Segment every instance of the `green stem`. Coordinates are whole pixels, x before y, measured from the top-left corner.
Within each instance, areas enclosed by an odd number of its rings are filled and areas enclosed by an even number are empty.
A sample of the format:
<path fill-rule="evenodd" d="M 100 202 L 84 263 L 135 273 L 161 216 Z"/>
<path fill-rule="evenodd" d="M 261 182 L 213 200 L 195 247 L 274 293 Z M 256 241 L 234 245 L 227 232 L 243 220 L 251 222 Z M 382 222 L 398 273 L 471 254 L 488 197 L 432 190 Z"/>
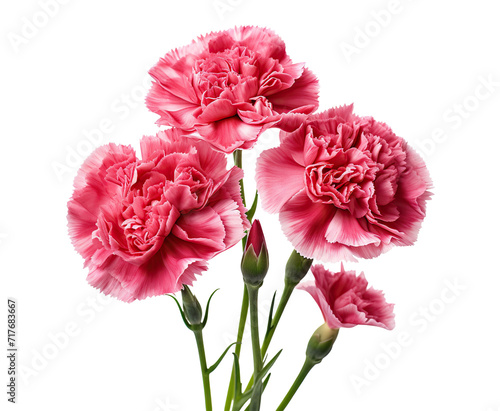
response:
<path fill-rule="evenodd" d="M 196 340 L 199 356 L 200 363 L 202 374 L 204 390 L 205 401 L 206 411 L 212 411 L 212 404 L 210 382 L 208 369 L 206 359 L 204 344 L 202 330 L 201 329 L 197 330 L 193 330 Z"/>
<path fill-rule="evenodd" d="M 278 324 L 281 318 L 287 304 L 295 288 L 296 284 L 292 284 L 286 281 L 285 282 L 285 287 L 278 306 L 272 320 L 270 329 L 266 333 L 262 346 L 261 351 L 261 358 L 264 358 L 266 354 Z M 254 374 L 251 378 L 248 384 L 245 391 L 248 391 L 252 385 L 254 380 Z"/>
<path fill-rule="evenodd" d="M 234 164 L 241 169 L 243 169 L 242 164 L 242 150 L 238 149 L 233 152 L 234 160 Z M 245 196 L 243 179 L 239 180 L 241 194 L 243 205 L 246 206 Z"/>
<path fill-rule="evenodd" d="M 249 303 L 248 291 L 245 285 L 244 290 L 241 309 L 240 316 L 237 338 L 237 343 L 235 349 L 235 353 L 239 358 L 242 346 L 242 342 L 248 313 Z M 225 404 L 224 411 L 229 411 L 232 403 L 234 392 L 235 376 L 233 367 L 231 377 Z"/>
<path fill-rule="evenodd" d="M 277 411 L 283 411 L 287 406 L 302 383 L 310 371 L 317 363 L 311 360 L 311 359 L 307 357 L 302 368 L 292 386 L 283 400 L 276 410 Z"/>
<path fill-rule="evenodd" d="M 260 345 L 258 318 L 258 296 L 259 286 L 252 286 L 247 284 L 249 298 L 251 334 L 254 368 L 254 376 L 258 375 L 262 369 L 263 365 L 262 360 Z M 256 411 L 260 410 L 260 405 L 262 390 L 262 381 L 258 381 L 254 386 L 254 390 L 252 396 L 250 406 L 250 411 Z"/>
<path fill-rule="evenodd" d="M 279 322 L 287 304 L 295 288 L 296 284 L 292 284 L 285 281 L 285 287 L 275 314 L 274 314 L 270 329 L 266 332 L 261 350 L 262 359 L 264 358 L 267 352 L 269 346 Z"/>

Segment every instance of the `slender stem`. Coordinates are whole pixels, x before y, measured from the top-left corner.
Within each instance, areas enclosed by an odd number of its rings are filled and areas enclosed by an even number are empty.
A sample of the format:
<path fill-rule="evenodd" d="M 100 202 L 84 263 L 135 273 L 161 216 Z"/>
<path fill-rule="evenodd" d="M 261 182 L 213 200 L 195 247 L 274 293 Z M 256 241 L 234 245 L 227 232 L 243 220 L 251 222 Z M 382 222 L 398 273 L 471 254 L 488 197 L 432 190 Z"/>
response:
<path fill-rule="evenodd" d="M 296 285 L 291 283 L 285 282 L 285 287 L 278 306 L 274 315 L 270 328 L 265 335 L 261 350 L 262 359 L 264 358 L 274 334 L 282 315 L 289 300 L 294 290 Z"/>
<path fill-rule="evenodd" d="M 241 309 L 238 330 L 237 339 L 237 343 L 235 349 L 235 353 L 239 358 L 242 346 L 242 342 L 248 313 L 249 303 L 248 291 L 245 285 L 244 290 Z M 227 394 L 225 406 L 223 411 L 230 411 L 231 403 L 233 399 L 234 391 L 235 377 L 234 372 L 234 368 L 232 368 L 231 378 Z"/>
<path fill-rule="evenodd" d="M 254 376 L 258 375 L 262 369 L 263 365 L 262 360 L 260 345 L 258 317 L 258 296 L 259 286 L 252 286 L 247 284 L 249 298 L 251 334 L 254 368 Z M 260 405 L 262 390 L 262 382 L 260 379 L 254 386 L 254 390 L 252 396 L 250 406 L 250 411 L 256 411 L 260 410 Z"/>
<path fill-rule="evenodd" d="M 196 340 L 199 356 L 200 363 L 202 374 L 204 390 L 205 401 L 206 411 L 212 411 L 212 407 L 211 392 L 209 376 L 205 352 L 202 330 L 200 329 L 198 330 L 193 330 Z"/>
<path fill-rule="evenodd" d="M 296 284 L 292 284 L 286 281 L 285 280 L 285 285 L 284 290 L 272 321 L 270 329 L 266 333 L 262 346 L 261 351 L 261 357 L 264 358 L 266 354 L 278 324 L 284 311 L 287 304 L 295 288 Z M 247 386 L 245 391 L 248 391 L 252 385 L 254 380 L 254 376 L 253 374 Z"/>
<path fill-rule="evenodd" d="M 317 363 L 306 357 L 305 361 L 302 368 L 293 384 L 285 397 L 281 403 L 275 411 L 283 411 L 289 403 L 300 386 L 310 371 Z"/>
<path fill-rule="evenodd" d="M 242 150 L 238 149 L 233 152 L 234 160 L 235 165 L 241 169 L 243 169 L 242 164 Z M 240 186 L 242 201 L 245 206 L 246 206 L 245 196 L 243 179 L 242 178 L 239 182 Z"/>

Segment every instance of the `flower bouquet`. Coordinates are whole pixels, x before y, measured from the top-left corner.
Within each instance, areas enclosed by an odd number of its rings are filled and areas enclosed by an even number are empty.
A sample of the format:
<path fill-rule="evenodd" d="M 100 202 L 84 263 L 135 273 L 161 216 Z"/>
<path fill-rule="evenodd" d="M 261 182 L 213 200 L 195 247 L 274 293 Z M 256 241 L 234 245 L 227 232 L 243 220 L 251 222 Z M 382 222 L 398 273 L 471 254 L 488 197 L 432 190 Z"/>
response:
<path fill-rule="evenodd" d="M 213 410 L 210 376 L 231 349 L 234 355 L 224 410 L 260 410 L 262 393 L 269 385 L 270 369 L 276 365 L 281 351 L 267 360 L 268 349 L 294 289 L 306 290 L 318 304 L 325 321 L 313 334 L 307 346 L 304 363 L 277 410 L 284 410 L 309 372 L 329 354 L 341 328 L 369 325 L 390 329 L 394 327 L 393 305 L 387 303 L 382 292 L 369 287 L 364 275 L 345 270 L 343 263 L 376 257 L 394 247 L 411 245 L 416 241 L 430 194 L 431 181 L 424 162 L 413 149 L 384 123 L 354 114 L 352 104 L 317 113 L 319 81 L 303 63 L 294 63 L 287 54 L 284 42 L 270 30 L 256 27 L 238 27 L 198 38 L 189 45 L 167 53 L 150 71 L 154 81 L 146 100 L 147 107 L 159 116 L 158 125 L 168 127 L 140 141 L 140 156 L 129 146 L 110 144 L 98 148 L 82 165 L 74 181 L 74 193 L 68 204 L 69 231 L 72 242 L 85 261 L 90 285 L 127 303 L 151 297 L 169 295 L 177 302 L 183 321 L 196 338 L 207 410 Z M 241 268 L 244 292 L 237 338 L 212 365 L 207 364 L 202 332 L 208 321 L 210 298 L 204 311 L 190 288 L 198 275 L 207 270 L 208 260 L 242 241 L 243 249 Z M 274 298 L 262 339 L 258 318 L 259 290 L 264 284 L 270 260 L 261 223 L 253 219 L 259 200 L 266 212 L 278 214 L 283 232 L 294 248 L 286 265 L 283 290 L 275 311 Z M 246 205 L 243 181 L 242 155 L 253 147 L 261 134 L 270 128 L 280 129 L 279 146 L 264 151 L 257 160 L 256 175 L 257 191 L 251 204 Z M 249 315 L 254 369 L 249 383 L 243 386 L 239 360 L 243 335 Z M 333 273 L 313 260 L 329 263 L 341 262 L 338 272 Z M 227 154 L 233 154 L 234 166 L 227 169 Z M 301 282 L 310 269 L 315 280 Z M 181 291 L 181 303 L 173 294 Z"/>

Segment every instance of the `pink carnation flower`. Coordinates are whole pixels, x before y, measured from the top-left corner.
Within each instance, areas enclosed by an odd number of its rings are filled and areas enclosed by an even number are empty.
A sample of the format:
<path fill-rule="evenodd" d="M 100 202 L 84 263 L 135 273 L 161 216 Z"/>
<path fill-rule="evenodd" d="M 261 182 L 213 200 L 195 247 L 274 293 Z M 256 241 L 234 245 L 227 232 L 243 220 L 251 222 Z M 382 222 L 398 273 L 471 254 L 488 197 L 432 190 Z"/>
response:
<path fill-rule="evenodd" d="M 187 46 L 171 51 L 149 71 L 155 81 L 146 100 L 149 109 L 161 116 L 157 124 L 172 126 L 191 131 L 196 130 L 200 136 L 218 150 L 229 153 L 238 148 L 246 149 L 252 147 L 261 133 L 278 122 L 282 114 L 291 112 L 310 113 L 318 107 L 318 80 L 302 63 L 294 64 L 287 55 L 284 42 L 270 30 L 256 27 L 238 27 L 222 32 L 212 33 L 198 39 Z"/>
<path fill-rule="evenodd" d="M 431 180 L 423 160 L 403 139 L 395 135 L 388 126 L 369 117 L 359 117 L 353 114 L 352 105 L 332 109 L 309 117 L 296 115 L 288 125 L 291 129 L 298 127 L 290 133 L 282 132 L 280 146 L 263 152 L 257 162 L 257 184 L 264 209 L 273 213 L 279 212 L 282 229 L 297 251 L 306 257 L 329 261 L 347 260 L 356 261 L 355 257 L 372 258 L 388 250 L 395 245 L 406 246 L 414 243 L 425 215 L 426 202 L 430 197 Z"/>
<path fill-rule="evenodd" d="M 321 309 L 325 321 L 331 329 L 346 328 L 351 328 L 357 325 L 369 325 L 376 326 L 391 330 L 395 326 L 393 309 L 394 305 L 386 302 L 383 292 L 370 288 L 362 272 L 358 277 L 354 271 L 345 271 L 342 264 L 340 272 L 334 274 L 327 270 L 321 265 L 316 265 L 310 268 L 316 280 L 300 284 L 297 288 L 309 292 Z"/>
<path fill-rule="evenodd" d="M 167 130 L 154 137 L 144 137 L 141 142 L 142 161 L 130 146 L 110 144 L 99 148 L 87 159 L 79 171 L 74 183 L 75 191 L 68 204 L 69 233 L 76 250 L 82 255 L 89 270 L 88 282 L 103 292 L 128 302 L 138 299 L 179 291 L 184 284 L 192 285 L 196 275 L 207 269 L 207 260 L 237 243 L 249 227 L 240 195 L 239 182 L 243 172 L 235 166 L 227 172 L 225 155 L 213 151 L 205 142 L 181 137 L 178 130 Z"/>

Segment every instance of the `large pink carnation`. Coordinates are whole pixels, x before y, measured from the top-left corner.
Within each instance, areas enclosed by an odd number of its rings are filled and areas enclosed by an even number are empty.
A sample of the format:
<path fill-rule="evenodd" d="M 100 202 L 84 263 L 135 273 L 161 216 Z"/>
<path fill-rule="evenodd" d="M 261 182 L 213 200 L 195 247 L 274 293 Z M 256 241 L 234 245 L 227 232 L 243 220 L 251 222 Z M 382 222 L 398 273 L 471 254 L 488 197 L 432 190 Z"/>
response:
<path fill-rule="evenodd" d="M 354 271 L 345 271 L 341 265 L 341 271 L 333 274 L 321 265 L 315 265 L 311 269 L 316 281 L 299 284 L 297 288 L 309 292 L 320 308 L 326 322 L 331 329 L 346 328 L 351 328 L 357 325 L 369 325 L 381 327 L 389 330 L 394 328 L 395 324 L 394 320 L 393 305 L 386 302 L 384 295 L 381 291 L 370 288 L 362 272 L 358 277 Z"/>
<path fill-rule="evenodd" d="M 75 191 L 68 205 L 69 232 L 75 248 L 84 258 L 89 271 L 88 280 L 91 285 L 126 302 L 178 291 L 185 284 L 191 285 L 196 275 L 207 269 L 207 260 L 237 243 L 249 227 L 240 195 L 239 182 L 243 171 L 235 167 L 227 172 L 225 155 L 213 151 L 205 142 L 180 137 L 178 130 L 169 130 L 152 137 L 144 137 L 141 142 L 142 160 L 137 158 L 133 149 L 129 146 L 111 144 L 98 148 L 83 164 L 75 180 Z"/>
<path fill-rule="evenodd" d="M 252 147 L 261 133 L 278 122 L 282 114 L 291 112 L 310 113 L 318 107 L 318 80 L 302 63 L 294 64 L 286 53 L 284 41 L 270 30 L 256 27 L 238 27 L 226 31 L 209 34 L 184 47 L 171 51 L 149 71 L 155 81 L 146 100 L 149 109 L 161 116 L 157 124 L 172 126 L 191 131 L 196 130 L 200 136 L 218 150 L 229 153 L 238 148 L 246 149 Z"/>
<path fill-rule="evenodd" d="M 394 245 L 410 245 L 415 242 L 424 216 L 426 202 L 430 197 L 429 189 L 431 185 L 430 177 L 423 161 L 413 149 L 401 138 L 395 135 L 387 125 L 376 121 L 370 117 L 359 117 L 353 114 L 352 105 L 332 109 L 309 117 L 296 115 L 289 127 L 298 129 L 291 132 L 282 132 L 280 146 L 263 152 L 257 163 L 257 184 L 264 208 L 270 212 L 279 212 L 282 229 L 297 251 L 307 257 L 328 261 L 349 260 L 356 261 L 355 257 L 372 258 L 388 250 Z"/>

